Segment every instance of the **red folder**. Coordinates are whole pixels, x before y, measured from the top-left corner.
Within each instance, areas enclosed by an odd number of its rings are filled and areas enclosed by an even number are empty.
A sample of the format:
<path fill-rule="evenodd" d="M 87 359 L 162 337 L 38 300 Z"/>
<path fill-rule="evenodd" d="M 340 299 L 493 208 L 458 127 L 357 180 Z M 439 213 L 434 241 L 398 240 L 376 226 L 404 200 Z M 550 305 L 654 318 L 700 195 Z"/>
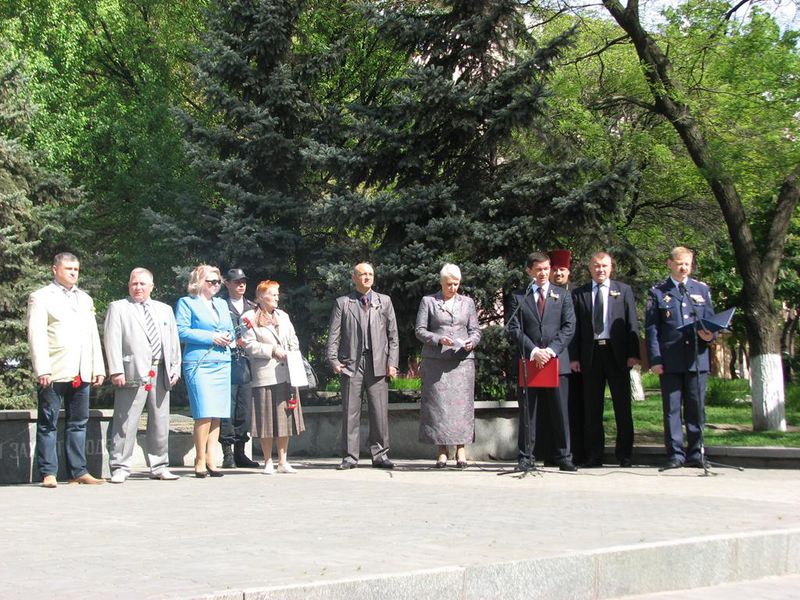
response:
<path fill-rule="evenodd" d="M 519 386 L 524 387 L 547 388 L 555 388 L 559 387 L 559 362 L 558 357 L 553 357 L 541 368 L 537 367 L 534 361 L 530 360 L 525 360 L 527 367 L 527 384 L 525 383 L 522 359 L 519 360 Z"/>

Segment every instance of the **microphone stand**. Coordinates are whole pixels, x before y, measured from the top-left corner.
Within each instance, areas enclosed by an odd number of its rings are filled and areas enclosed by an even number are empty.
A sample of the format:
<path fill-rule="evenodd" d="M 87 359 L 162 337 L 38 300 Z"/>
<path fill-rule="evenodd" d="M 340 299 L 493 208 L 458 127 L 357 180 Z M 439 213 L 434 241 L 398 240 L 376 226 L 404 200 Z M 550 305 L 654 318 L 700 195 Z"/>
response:
<path fill-rule="evenodd" d="M 688 297 L 691 307 L 690 313 L 693 318 L 692 326 L 694 363 L 696 370 L 695 384 L 698 403 L 699 416 L 701 417 L 700 430 L 700 458 L 703 471 L 702 476 L 717 475 L 709 470 L 709 466 L 714 466 L 726 468 L 734 468 L 744 472 L 744 468 L 726 464 L 708 461 L 706 460 L 704 438 L 704 431 L 706 418 L 705 407 L 705 399 L 701 392 L 700 378 L 698 328 L 698 323 L 704 332 L 708 332 L 708 329 L 700 322 L 695 302 L 689 294 L 685 284 L 681 283 L 679 289 L 684 297 Z"/>
<path fill-rule="evenodd" d="M 522 420 L 525 422 L 518 424 L 524 435 L 524 444 L 526 459 L 522 465 L 511 471 L 505 471 L 497 474 L 502 475 L 515 473 L 519 473 L 518 478 L 524 478 L 530 473 L 541 474 L 535 466 L 531 441 L 530 430 L 529 399 L 528 385 L 524 385 L 522 403 L 523 401 Z M 519 326 L 521 334 L 518 344 L 518 351 L 521 362 L 521 366 L 523 375 L 523 381 L 527 384 L 528 378 L 528 372 L 522 335 L 524 335 L 524 325 L 523 312 L 520 310 L 523 303 L 532 289 L 532 283 L 528 287 L 509 318 L 504 328 L 508 332 L 511 323 L 515 316 L 519 315 Z"/>

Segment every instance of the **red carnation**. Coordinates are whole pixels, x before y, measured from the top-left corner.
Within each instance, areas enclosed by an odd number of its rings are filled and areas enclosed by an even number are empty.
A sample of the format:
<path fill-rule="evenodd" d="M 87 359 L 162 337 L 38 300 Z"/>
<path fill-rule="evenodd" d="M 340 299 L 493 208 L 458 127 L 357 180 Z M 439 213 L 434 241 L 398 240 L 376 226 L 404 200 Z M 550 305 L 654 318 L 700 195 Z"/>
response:
<path fill-rule="evenodd" d="M 154 370 L 150 370 L 148 374 L 149 377 L 151 378 L 155 377 L 156 374 Z"/>
<path fill-rule="evenodd" d="M 80 375 L 76 375 L 73 379 L 71 384 L 73 388 L 77 388 L 81 385 L 82 381 Z"/>
<path fill-rule="evenodd" d="M 254 327 L 249 319 L 249 318 L 244 317 L 246 318 L 243 318 L 243 321 L 247 328 L 247 329 L 251 329 Z"/>
<path fill-rule="evenodd" d="M 148 392 L 152 390 L 152 384 L 149 383 L 144 386 L 146 391 Z"/>

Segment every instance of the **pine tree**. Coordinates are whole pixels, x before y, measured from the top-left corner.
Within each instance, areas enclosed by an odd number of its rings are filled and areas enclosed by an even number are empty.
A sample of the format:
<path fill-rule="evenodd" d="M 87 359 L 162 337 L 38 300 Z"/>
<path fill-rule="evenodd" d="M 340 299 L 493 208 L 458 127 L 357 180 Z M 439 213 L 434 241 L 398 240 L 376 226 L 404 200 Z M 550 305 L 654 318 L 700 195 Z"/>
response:
<path fill-rule="evenodd" d="M 613 171 L 591 159 L 579 156 L 559 162 L 558 157 L 531 158 L 515 140 L 519 133 L 544 127 L 548 97 L 547 80 L 554 61 L 571 41 L 571 30 L 541 44 L 529 34 L 521 4 L 513 0 L 450 0 L 438 2 L 377 2 L 371 20 L 386 43 L 409 58 L 404 72 L 386 82 L 388 93 L 376 101 L 352 105 L 354 150 L 346 182 L 319 211 L 338 225 L 343 243 L 337 267 L 370 257 L 376 264 L 376 287 L 392 294 L 407 355 L 419 348 L 413 336 L 413 323 L 420 297 L 438 289 L 438 271 L 446 260 L 461 265 L 466 291 L 476 297 L 487 321 L 498 317 L 502 306 L 501 293 L 520 283 L 525 256 L 532 250 L 553 248 L 559 238 L 584 234 L 601 225 L 630 187 L 633 173 L 629 165 Z M 557 136 L 538 132 L 551 146 L 557 146 Z"/>
<path fill-rule="evenodd" d="M 344 145 L 336 96 L 348 93 L 336 80 L 337 68 L 344 70 L 341 48 L 335 42 L 348 18 L 342 2 L 288 2 L 276 0 L 240 0 L 219 3 L 211 12 L 203 49 L 194 62 L 198 86 L 208 112 L 201 114 L 179 113 L 187 132 L 193 164 L 205 177 L 211 189 L 207 199 L 187 198 L 184 221 L 161 218 L 160 234 L 172 239 L 197 261 L 207 261 L 226 269 L 233 266 L 244 268 L 252 285 L 264 278 L 277 280 L 304 346 L 312 331 L 322 329 L 326 307 L 315 310 L 310 284 L 317 276 L 315 265 L 321 263 L 327 243 L 327 227 L 318 228 L 309 218 L 311 205 L 326 193 L 330 162 L 336 160 L 337 148 Z"/>

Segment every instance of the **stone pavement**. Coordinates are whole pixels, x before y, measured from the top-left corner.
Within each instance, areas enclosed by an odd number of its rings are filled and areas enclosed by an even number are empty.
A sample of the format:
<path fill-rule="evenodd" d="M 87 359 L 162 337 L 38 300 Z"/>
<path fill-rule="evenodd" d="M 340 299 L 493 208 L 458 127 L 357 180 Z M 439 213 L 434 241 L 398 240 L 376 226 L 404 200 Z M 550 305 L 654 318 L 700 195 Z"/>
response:
<path fill-rule="evenodd" d="M 363 466 L 348 472 L 335 471 L 336 460 L 295 461 L 298 474 L 265 476 L 256 471 L 228 471 L 222 479 L 194 479 L 189 469 L 174 469 L 185 476 L 174 482 L 151 481 L 141 472 L 123 485 L 82 486 L 62 484 L 53 491 L 30 485 L 0 486 L 3 515 L 0 540 L 0 598 L 94 598 L 349 599 L 609 598 L 800 574 L 800 470 L 716 470 L 717 476 L 701 477 L 702 470 L 684 469 L 660 473 L 653 467 L 591 469 L 569 474 L 546 468 L 541 476 L 498 476 L 510 463 L 479 463 L 464 471 L 431 469 L 431 461 L 400 461 L 392 473 Z"/>

